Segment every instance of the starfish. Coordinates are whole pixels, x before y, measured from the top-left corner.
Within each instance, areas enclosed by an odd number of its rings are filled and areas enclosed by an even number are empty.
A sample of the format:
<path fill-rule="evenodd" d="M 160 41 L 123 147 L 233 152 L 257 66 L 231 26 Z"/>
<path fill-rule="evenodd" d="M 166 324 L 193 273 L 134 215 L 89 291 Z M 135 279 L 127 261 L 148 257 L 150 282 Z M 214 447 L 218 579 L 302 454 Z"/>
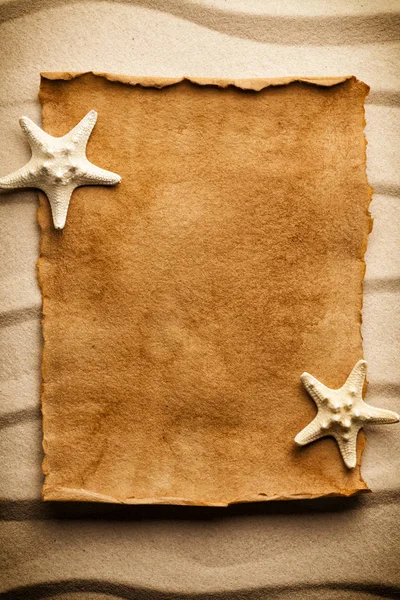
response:
<path fill-rule="evenodd" d="M 13 173 L 0 179 L 0 189 L 33 188 L 39 188 L 45 193 L 49 200 L 52 212 L 54 227 L 60 230 L 64 227 L 71 196 L 76 187 L 87 185 L 113 185 L 122 181 L 119 175 L 100 168 L 91 163 L 86 157 L 86 146 L 97 119 L 97 111 L 91 110 L 71 131 L 62 137 L 54 137 L 45 132 L 27 117 L 21 117 L 19 122 L 22 129 L 26 135 L 32 151 L 31 159 L 26 165 Z"/>
<path fill-rule="evenodd" d="M 356 465 L 356 444 L 358 432 L 366 424 L 383 424 L 399 422 L 400 418 L 397 413 L 387 410 L 376 408 L 364 402 L 362 395 L 363 388 L 366 375 L 367 365 L 366 361 L 361 360 L 356 363 L 344 385 L 339 389 L 334 390 L 327 387 L 308 373 L 303 373 L 300 378 L 304 386 L 318 407 L 318 413 L 312 422 L 301 431 L 295 438 L 295 443 L 302 446 L 325 436 L 331 436 L 336 439 L 344 462 L 349 469 L 353 469 Z"/>

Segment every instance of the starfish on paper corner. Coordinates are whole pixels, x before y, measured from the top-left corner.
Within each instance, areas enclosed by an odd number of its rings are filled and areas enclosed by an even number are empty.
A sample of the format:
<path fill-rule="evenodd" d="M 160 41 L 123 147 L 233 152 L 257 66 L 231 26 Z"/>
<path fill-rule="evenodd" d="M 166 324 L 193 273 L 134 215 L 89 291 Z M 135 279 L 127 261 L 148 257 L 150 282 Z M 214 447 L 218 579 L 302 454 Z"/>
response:
<path fill-rule="evenodd" d="M 69 205 L 72 193 L 78 187 L 88 185 L 115 185 L 121 181 L 121 177 L 114 173 L 100 168 L 91 163 L 86 157 L 86 146 L 97 119 L 97 111 L 91 110 L 71 131 L 62 137 L 54 137 L 45 132 L 27 117 L 21 117 L 20 124 L 23 131 L 26 135 L 32 151 L 32 157 L 28 163 L 13 173 L 0 179 L 0 189 L 38 188 L 44 192 L 49 200 L 52 212 L 54 227 L 58 229 L 63 229 L 65 224 Z"/>
<path fill-rule="evenodd" d="M 366 361 L 360 360 L 355 365 L 344 385 L 339 389 L 330 389 L 308 373 L 302 373 L 301 381 L 317 406 L 318 412 L 314 420 L 301 431 L 295 438 L 295 444 L 302 446 L 308 444 L 324 436 L 333 436 L 336 440 L 344 462 L 349 469 L 353 469 L 356 465 L 356 446 L 358 431 L 367 424 L 385 424 L 398 422 L 400 418 L 398 414 L 392 411 L 374 407 L 364 402 L 362 395 L 367 367 Z"/>

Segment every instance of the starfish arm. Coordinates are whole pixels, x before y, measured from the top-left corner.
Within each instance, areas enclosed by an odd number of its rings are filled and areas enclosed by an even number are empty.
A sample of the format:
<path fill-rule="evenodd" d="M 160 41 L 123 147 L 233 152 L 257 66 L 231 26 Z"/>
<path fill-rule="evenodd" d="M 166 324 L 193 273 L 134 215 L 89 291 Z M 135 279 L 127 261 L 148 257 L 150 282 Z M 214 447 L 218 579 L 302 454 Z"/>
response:
<path fill-rule="evenodd" d="M 83 173 L 79 176 L 80 185 L 114 185 L 120 183 L 121 177 L 117 174 L 107 170 L 98 167 L 88 161 L 87 160 L 86 167 Z"/>
<path fill-rule="evenodd" d="M 63 229 L 65 225 L 67 214 L 72 193 L 74 189 L 73 187 L 69 186 L 67 187 L 56 187 L 44 190 L 48 198 L 51 208 L 53 221 L 55 229 Z"/>
<path fill-rule="evenodd" d="M 321 421 L 319 416 L 317 415 L 311 423 L 305 427 L 302 431 L 298 433 L 294 439 L 295 443 L 300 446 L 306 445 L 326 435 L 326 431 L 321 428 Z"/>
<path fill-rule="evenodd" d="M 332 392 L 329 388 L 324 385 L 314 377 L 308 373 L 304 372 L 301 376 L 301 380 L 303 385 L 318 407 L 323 406 L 326 400 Z"/>
<path fill-rule="evenodd" d="M 367 368 L 367 362 L 364 360 L 359 360 L 353 368 L 342 389 L 346 391 L 353 391 L 361 395 L 363 388 L 366 376 Z"/>
<path fill-rule="evenodd" d="M 0 189 L 13 189 L 33 187 L 37 187 L 37 177 L 34 170 L 30 165 L 30 163 L 28 163 L 16 171 L 4 177 L 0 178 Z"/>
<path fill-rule="evenodd" d="M 80 151 L 85 151 L 89 138 L 97 120 L 97 111 L 91 110 L 69 133 L 64 136 L 65 139 L 74 143 L 76 148 Z"/>
<path fill-rule="evenodd" d="M 357 461 L 357 454 L 356 450 L 357 446 L 357 439 L 359 428 L 358 430 L 353 431 L 348 440 L 344 439 L 341 435 L 336 435 L 334 436 L 338 444 L 341 455 L 345 464 L 347 468 L 351 469 L 355 468 Z"/>
<path fill-rule="evenodd" d="M 32 151 L 37 150 L 44 152 L 53 144 L 54 138 L 50 135 L 45 132 L 30 119 L 26 116 L 22 116 L 19 121 L 21 128 L 28 139 Z"/>
<path fill-rule="evenodd" d="M 384 409 L 377 408 L 370 405 L 365 402 L 361 414 L 362 421 L 366 421 L 372 424 L 387 424 L 396 423 L 400 421 L 400 416 L 396 412 Z"/>

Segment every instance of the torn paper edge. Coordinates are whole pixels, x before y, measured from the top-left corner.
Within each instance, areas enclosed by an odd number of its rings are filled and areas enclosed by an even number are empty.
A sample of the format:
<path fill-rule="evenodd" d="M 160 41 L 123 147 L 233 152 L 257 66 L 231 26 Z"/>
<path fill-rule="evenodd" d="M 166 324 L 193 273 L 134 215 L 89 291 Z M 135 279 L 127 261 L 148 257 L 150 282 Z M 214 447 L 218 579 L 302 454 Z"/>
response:
<path fill-rule="evenodd" d="M 187 76 L 173 78 L 159 77 L 120 75 L 94 71 L 87 71 L 85 72 L 41 72 L 41 78 L 51 80 L 69 80 L 86 75 L 90 74 L 97 77 L 102 77 L 112 82 L 116 82 L 134 86 L 161 88 L 171 86 L 185 81 L 202 86 L 213 86 L 225 88 L 232 86 L 244 90 L 260 91 L 268 87 L 275 86 L 281 86 L 296 82 L 300 82 L 323 87 L 332 87 L 350 79 L 358 80 L 352 75 L 333 77 L 299 77 L 295 76 L 276 78 L 253 78 L 235 79 L 207 78 Z M 366 84 L 362 84 L 369 89 Z"/>

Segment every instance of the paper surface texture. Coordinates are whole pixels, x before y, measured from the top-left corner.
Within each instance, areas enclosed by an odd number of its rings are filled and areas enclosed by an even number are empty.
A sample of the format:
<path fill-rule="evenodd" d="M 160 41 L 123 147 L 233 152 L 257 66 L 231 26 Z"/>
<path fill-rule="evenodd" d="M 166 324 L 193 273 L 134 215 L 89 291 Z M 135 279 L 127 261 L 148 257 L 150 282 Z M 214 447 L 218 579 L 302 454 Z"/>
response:
<path fill-rule="evenodd" d="M 44 74 L 40 92 L 44 130 L 55 136 L 64 135 L 92 108 L 100 114 L 86 150 L 90 161 L 123 177 L 118 187 L 84 187 L 74 191 L 64 231 L 54 231 L 47 199 L 42 194 L 39 212 L 41 235 L 39 278 L 43 296 L 43 327 L 42 402 L 45 452 L 43 497 L 48 500 L 65 500 L 212 505 L 265 500 L 353 494 L 366 488 L 358 468 L 349 472 L 343 464 L 335 440 L 327 438 L 298 450 L 292 439 L 317 413 L 313 402 L 301 387 L 300 374 L 306 370 L 330 387 L 340 387 L 362 353 L 360 327 L 365 250 L 371 221 L 368 211 L 371 192 L 365 175 L 364 102 L 368 87 L 354 78 L 218 81 L 145 79 L 88 74 Z M 361 431 L 358 443 L 359 464 L 365 438 Z"/>

